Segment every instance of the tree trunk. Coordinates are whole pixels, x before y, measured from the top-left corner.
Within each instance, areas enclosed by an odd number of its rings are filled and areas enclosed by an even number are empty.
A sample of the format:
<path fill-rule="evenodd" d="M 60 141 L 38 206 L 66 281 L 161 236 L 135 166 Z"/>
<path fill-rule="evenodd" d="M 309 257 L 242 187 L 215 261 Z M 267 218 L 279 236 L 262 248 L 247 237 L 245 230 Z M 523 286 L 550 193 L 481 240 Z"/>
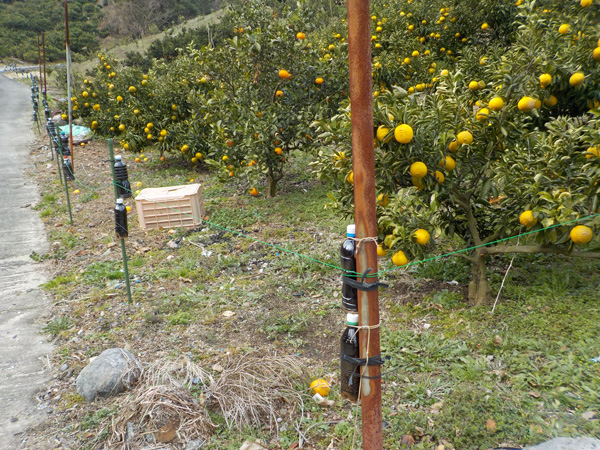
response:
<path fill-rule="evenodd" d="M 491 303 L 491 287 L 486 274 L 485 256 L 478 253 L 475 256 L 475 261 L 472 267 L 472 280 L 469 285 L 468 295 L 470 304 L 473 306 L 477 306 Z"/>
<path fill-rule="evenodd" d="M 271 171 L 267 174 L 268 189 L 267 198 L 271 198 L 275 197 L 278 179 L 274 177 Z"/>

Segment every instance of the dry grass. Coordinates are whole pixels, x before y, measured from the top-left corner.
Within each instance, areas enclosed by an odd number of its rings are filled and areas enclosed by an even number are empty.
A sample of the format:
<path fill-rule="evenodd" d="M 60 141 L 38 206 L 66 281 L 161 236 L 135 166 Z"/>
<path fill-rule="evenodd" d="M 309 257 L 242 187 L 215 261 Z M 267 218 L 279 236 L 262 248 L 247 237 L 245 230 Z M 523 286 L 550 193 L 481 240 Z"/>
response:
<path fill-rule="evenodd" d="M 209 417 L 208 408 L 222 415 L 228 427 L 240 430 L 247 426 L 269 426 L 271 431 L 277 431 L 278 418 L 286 411 L 291 415 L 296 413 L 298 407 L 303 408 L 302 395 L 293 388 L 293 379 L 301 375 L 300 359 L 294 357 L 250 354 L 231 358 L 221 367 L 214 368 L 221 372 L 217 378 L 185 357 L 149 366 L 144 372 L 143 377 L 135 390 L 129 394 L 122 404 L 112 425 L 113 433 L 109 443 L 116 448 L 132 450 L 142 448 L 161 448 L 161 442 L 175 442 L 184 443 L 192 440 L 209 438 L 216 426 Z"/>
<path fill-rule="evenodd" d="M 301 372 L 299 359 L 295 357 L 270 355 L 256 355 L 250 354 L 236 360 L 230 359 L 223 368 L 219 378 L 209 386 L 205 393 L 207 406 L 213 408 L 218 407 L 229 428 L 241 429 L 247 426 L 259 426 L 268 424 L 271 431 L 277 430 L 277 418 L 281 416 L 284 410 L 283 405 L 287 404 L 290 411 L 295 412 L 298 406 L 303 407 L 303 401 L 300 393 L 293 389 L 292 380 L 300 376 Z"/>

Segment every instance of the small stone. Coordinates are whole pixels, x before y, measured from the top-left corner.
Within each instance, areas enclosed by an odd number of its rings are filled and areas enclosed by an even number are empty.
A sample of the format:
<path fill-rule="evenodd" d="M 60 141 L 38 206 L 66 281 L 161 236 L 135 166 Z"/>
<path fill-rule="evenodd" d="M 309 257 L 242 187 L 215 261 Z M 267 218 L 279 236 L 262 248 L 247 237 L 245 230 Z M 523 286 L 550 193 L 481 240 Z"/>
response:
<path fill-rule="evenodd" d="M 586 420 L 592 420 L 596 418 L 597 418 L 598 414 L 596 411 L 587 411 L 583 413 L 582 414 L 582 418 Z"/>
<path fill-rule="evenodd" d="M 10 421 L 12 422 L 10 423 L 14 423 L 18 421 L 18 417 L 11 417 Z"/>
<path fill-rule="evenodd" d="M 61 371 L 63 372 L 69 369 L 69 365 L 68 363 L 64 363 L 60 368 Z"/>
<path fill-rule="evenodd" d="M 91 402 L 100 397 L 108 397 L 122 392 L 132 386 L 140 376 L 142 368 L 132 353 L 126 350 L 119 348 L 113 348 L 105 351 L 91 361 L 80 373 L 76 381 L 77 391 L 87 402 Z"/>
<path fill-rule="evenodd" d="M 203 446 L 205 442 L 203 440 L 199 439 L 197 440 L 193 440 L 188 442 L 185 446 L 183 450 L 198 450 Z"/>
<path fill-rule="evenodd" d="M 176 241 L 172 240 L 167 243 L 167 247 L 171 249 L 176 249 L 180 247 L 180 246 Z"/>

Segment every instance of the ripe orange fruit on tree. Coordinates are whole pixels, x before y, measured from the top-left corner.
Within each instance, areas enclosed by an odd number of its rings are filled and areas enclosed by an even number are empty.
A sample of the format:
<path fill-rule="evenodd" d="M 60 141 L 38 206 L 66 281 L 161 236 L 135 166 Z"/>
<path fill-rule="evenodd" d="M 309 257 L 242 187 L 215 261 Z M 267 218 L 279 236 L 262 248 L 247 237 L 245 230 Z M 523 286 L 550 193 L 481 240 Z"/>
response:
<path fill-rule="evenodd" d="M 283 97 L 284 95 L 283 91 L 279 90 L 277 90 L 276 93 L 276 97 Z"/>
<path fill-rule="evenodd" d="M 582 85 L 585 80 L 585 75 L 581 72 L 576 72 L 570 77 L 569 82 L 571 86 L 577 86 Z"/>
<path fill-rule="evenodd" d="M 324 80 L 323 78 L 319 77 L 317 78 L 316 78 L 315 82 L 318 86 L 319 85 L 323 84 Z"/>
<path fill-rule="evenodd" d="M 447 171 L 451 171 L 455 168 L 456 164 L 456 162 L 451 156 L 447 156 L 444 158 L 442 158 L 438 164 L 438 166 L 443 168 L 447 170 Z"/>
<path fill-rule="evenodd" d="M 418 161 L 416 162 L 411 164 L 410 169 L 411 176 L 415 178 L 420 179 L 426 176 L 427 174 L 427 166 L 422 162 Z"/>
<path fill-rule="evenodd" d="M 306 38 L 305 33 L 301 32 L 299 32 L 296 34 L 296 38 L 300 40 L 304 40 Z"/>
<path fill-rule="evenodd" d="M 537 222 L 537 218 L 533 216 L 533 212 L 530 210 L 525 210 L 519 217 L 519 222 L 524 226 L 529 228 L 534 226 Z"/>
<path fill-rule="evenodd" d="M 459 145 L 465 144 L 470 145 L 473 141 L 473 135 L 468 131 L 463 131 L 457 134 L 457 138 L 456 140 Z"/>
<path fill-rule="evenodd" d="M 397 266 L 403 266 L 407 264 L 408 260 L 403 251 L 398 251 L 393 255 L 392 260 L 393 264 Z"/>
<path fill-rule="evenodd" d="M 586 158 L 589 159 L 596 157 L 600 157 L 600 152 L 598 148 L 599 147 L 594 146 L 587 149 L 586 154 Z"/>
<path fill-rule="evenodd" d="M 488 105 L 490 109 L 494 111 L 498 111 L 502 109 L 504 107 L 504 103 L 503 99 L 499 97 L 496 97 L 491 99 Z"/>
<path fill-rule="evenodd" d="M 394 135 L 397 142 L 405 144 L 410 142 L 413 138 L 413 130 L 411 126 L 407 124 L 401 124 L 395 128 Z"/>
<path fill-rule="evenodd" d="M 428 231 L 424 229 L 419 229 L 414 232 L 412 236 L 416 243 L 423 246 L 427 244 L 430 240 L 430 235 Z"/>
<path fill-rule="evenodd" d="M 376 134 L 377 139 L 381 142 L 385 143 L 389 142 L 392 138 L 392 136 L 391 135 L 386 138 L 390 130 L 390 129 L 382 125 L 378 127 Z"/>
<path fill-rule="evenodd" d="M 548 86 L 552 83 L 552 76 L 549 74 L 545 73 L 545 74 L 540 75 L 539 80 L 540 80 L 540 84 L 542 88 L 546 88 Z"/>
<path fill-rule="evenodd" d="M 582 225 L 578 225 L 572 229 L 570 233 L 570 237 L 573 243 L 582 245 L 590 242 L 592 238 L 593 234 L 591 228 Z"/>
<path fill-rule="evenodd" d="M 385 256 L 387 252 L 386 251 L 382 246 L 382 244 L 379 244 L 377 247 L 377 255 L 381 257 L 383 257 Z"/>
<path fill-rule="evenodd" d="M 291 75 L 290 74 L 287 70 L 283 69 L 280 69 L 278 73 L 279 77 L 283 79 L 287 79 L 290 78 Z"/>
<path fill-rule="evenodd" d="M 536 103 L 534 98 L 528 96 L 524 96 L 519 100 L 518 105 L 517 105 L 519 110 L 523 112 L 529 112 L 535 108 Z"/>
<path fill-rule="evenodd" d="M 274 149 L 276 150 L 274 150 L 277 155 L 281 155 L 283 150 L 281 149 L 283 148 L 278 147 L 276 148 Z"/>

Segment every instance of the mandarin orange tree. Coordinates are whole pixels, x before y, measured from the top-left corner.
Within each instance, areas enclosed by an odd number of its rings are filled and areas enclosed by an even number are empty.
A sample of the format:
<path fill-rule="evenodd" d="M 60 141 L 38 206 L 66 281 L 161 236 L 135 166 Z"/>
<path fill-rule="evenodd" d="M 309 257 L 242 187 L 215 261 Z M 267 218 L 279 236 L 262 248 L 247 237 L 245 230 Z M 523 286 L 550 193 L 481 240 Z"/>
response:
<path fill-rule="evenodd" d="M 600 49 L 600 8 L 572 2 L 555 6 L 554 2 L 487 1 L 487 8 L 477 8 L 475 2 L 432 1 L 426 7 L 442 14 L 425 17 L 422 2 L 406 1 L 375 2 L 372 17 L 374 32 L 374 108 L 380 254 L 389 249 L 397 266 L 447 248 L 439 244 L 450 242 L 466 247 L 484 246 L 458 255 L 469 260 L 473 266 L 469 295 L 473 305 L 489 301 L 491 290 L 485 267 L 490 255 L 515 252 L 550 253 L 596 257 L 598 216 L 575 223 L 571 221 L 598 214 L 600 190 L 600 118 Z M 334 205 L 351 215 L 352 186 L 349 110 L 346 104 L 336 117 L 315 122 L 323 147 L 314 166 L 319 177 L 332 181 Z M 539 232 L 502 243 L 496 241 L 528 231 Z M 464 17 L 470 4 L 472 16 Z M 491 11 L 504 11 L 494 16 Z"/>
<path fill-rule="evenodd" d="M 277 184 L 284 175 L 287 163 L 295 151 L 307 151 L 311 146 L 313 138 L 310 126 L 315 117 L 329 117 L 347 92 L 347 79 L 339 68 L 344 63 L 342 58 L 320 57 L 303 22 L 300 18 L 306 11 L 282 9 L 274 17 L 272 9 L 257 1 L 240 3 L 239 8 L 239 24 L 236 28 L 237 35 L 217 48 L 205 48 L 193 57 L 201 61 L 202 72 L 211 87 L 207 95 L 197 96 L 192 106 L 207 123 L 209 141 L 213 143 L 213 150 L 205 162 L 219 170 L 227 178 L 242 173 L 253 182 L 266 177 L 268 196 L 275 196 Z"/>

